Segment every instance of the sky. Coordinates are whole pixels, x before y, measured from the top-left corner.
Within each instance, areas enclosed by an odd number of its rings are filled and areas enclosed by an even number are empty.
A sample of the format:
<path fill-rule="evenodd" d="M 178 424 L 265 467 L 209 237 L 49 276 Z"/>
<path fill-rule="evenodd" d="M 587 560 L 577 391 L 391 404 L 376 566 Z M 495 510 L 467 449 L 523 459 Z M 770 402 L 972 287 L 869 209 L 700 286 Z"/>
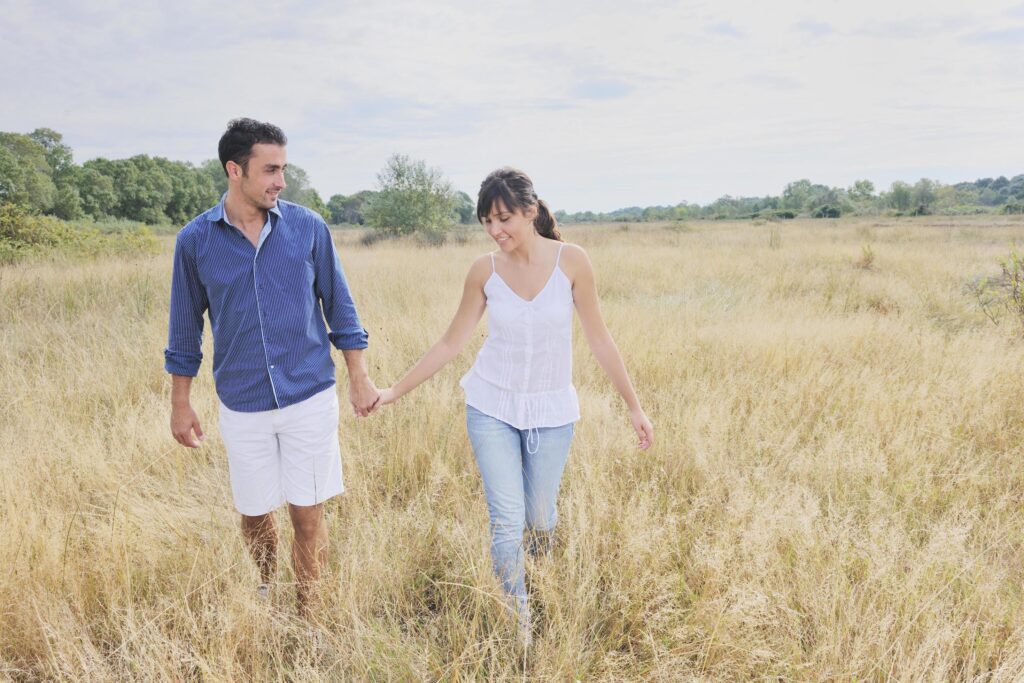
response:
<path fill-rule="evenodd" d="M 247 116 L 276 123 L 289 135 L 288 160 L 304 168 L 322 198 L 374 188 L 388 157 L 398 152 L 425 161 L 474 198 L 483 176 L 502 165 L 517 166 L 531 175 L 538 193 L 556 209 L 608 211 L 621 207 L 710 202 L 723 195 L 756 196 L 781 193 L 787 183 L 800 178 L 843 188 L 864 177 L 883 190 L 896 180 L 934 179 L 944 183 L 1024 173 L 1024 2 L 988 0 L 758 2 L 562 1 L 422 1 L 196 2 L 0 0 L 0 130 L 27 133 L 40 126 L 56 129 L 74 150 L 76 161 L 147 154 L 198 163 L 216 156 L 216 143 L 230 118 Z"/>

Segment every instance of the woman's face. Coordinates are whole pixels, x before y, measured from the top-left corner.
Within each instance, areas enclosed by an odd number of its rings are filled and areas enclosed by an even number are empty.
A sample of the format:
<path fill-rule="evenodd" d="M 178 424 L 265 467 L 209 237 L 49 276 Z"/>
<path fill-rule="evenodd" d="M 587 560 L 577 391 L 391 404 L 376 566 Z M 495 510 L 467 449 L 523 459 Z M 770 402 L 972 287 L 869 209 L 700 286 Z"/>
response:
<path fill-rule="evenodd" d="M 500 198 L 495 200 L 490 213 L 481 220 L 487 232 L 495 241 L 503 252 L 509 252 L 526 243 L 536 235 L 533 223 L 536 213 L 536 207 L 530 206 L 525 211 L 519 210 L 509 210 Z"/>

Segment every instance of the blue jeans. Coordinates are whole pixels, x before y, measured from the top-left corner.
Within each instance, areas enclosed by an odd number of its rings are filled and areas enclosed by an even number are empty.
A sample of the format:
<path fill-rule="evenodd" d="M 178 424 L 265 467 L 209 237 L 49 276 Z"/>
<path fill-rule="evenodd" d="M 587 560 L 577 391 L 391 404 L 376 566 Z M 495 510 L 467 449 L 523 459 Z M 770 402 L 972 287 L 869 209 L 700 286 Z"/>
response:
<path fill-rule="evenodd" d="M 467 405 L 467 431 L 483 481 L 489 512 L 491 535 L 491 551 L 494 569 L 506 592 L 516 600 L 520 614 L 527 610 L 526 598 L 523 538 L 524 529 L 540 532 L 552 532 L 557 521 L 556 500 L 574 429 L 573 423 L 557 427 L 521 430 Z"/>

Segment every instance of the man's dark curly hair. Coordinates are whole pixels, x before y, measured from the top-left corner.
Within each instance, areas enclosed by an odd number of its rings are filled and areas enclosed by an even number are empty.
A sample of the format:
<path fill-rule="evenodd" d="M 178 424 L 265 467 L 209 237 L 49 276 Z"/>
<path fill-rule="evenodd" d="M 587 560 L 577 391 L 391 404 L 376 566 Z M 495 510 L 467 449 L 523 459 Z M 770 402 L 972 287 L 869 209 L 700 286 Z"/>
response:
<path fill-rule="evenodd" d="M 233 161 L 243 168 L 243 173 L 247 173 L 247 167 L 248 161 L 252 154 L 252 147 L 256 144 L 275 144 L 283 146 L 287 145 L 287 138 L 281 129 L 273 124 L 262 122 L 249 118 L 238 118 L 230 121 L 225 132 L 220 139 L 218 146 L 219 158 L 227 176 L 226 162 Z"/>

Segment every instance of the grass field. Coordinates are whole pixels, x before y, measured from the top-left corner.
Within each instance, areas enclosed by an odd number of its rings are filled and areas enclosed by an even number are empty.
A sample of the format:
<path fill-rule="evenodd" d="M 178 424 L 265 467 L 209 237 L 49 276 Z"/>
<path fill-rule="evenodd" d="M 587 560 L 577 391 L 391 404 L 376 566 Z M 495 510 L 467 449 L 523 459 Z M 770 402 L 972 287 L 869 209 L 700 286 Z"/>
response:
<path fill-rule="evenodd" d="M 0 269 L 0 671 L 12 680 L 759 680 L 1020 680 L 1024 675 L 1024 400 L 1024 334 L 1009 311 L 994 325 L 965 286 L 980 276 L 992 276 L 1024 231 L 1021 218 L 983 217 L 656 225 L 564 227 L 567 239 L 585 246 L 595 265 L 604 312 L 656 431 L 655 448 L 638 452 L 623 405 L 576 333 L 575 378 L 583 410 L 560 498 L 560 547 L 552 558 L 530 569 L 540 630 L 529 658 L 518 659 L 488 555 L 486 506 L 466 437 L 458 378 L 470 364 L 486 328 L 458 360 L 401 402 L 362 421 L 344 413 L 341 429 L 347 493 L 327 506 L 333 551 L 317 620 L 311 628 L 294 615 L 290 569 L 282 563 L 271 606 L 255 600 L 256 573 L 244 550 L 231 500 L 208 359 L 192 393 L 209 438 L 200 452 L 177 447 L 168 431 L 170 381 L 163 368 L 172 242 L 158 256 L 24 264 Z M 339 251 L 371 341 L 367 364 L 380 387 L 392 383 L 447 326 L 472 257 L 491 248 L 480 230 L 466 244 L 429 248 L 387 242 L 361 247 L 356 233 L 339 233 Z"/>

